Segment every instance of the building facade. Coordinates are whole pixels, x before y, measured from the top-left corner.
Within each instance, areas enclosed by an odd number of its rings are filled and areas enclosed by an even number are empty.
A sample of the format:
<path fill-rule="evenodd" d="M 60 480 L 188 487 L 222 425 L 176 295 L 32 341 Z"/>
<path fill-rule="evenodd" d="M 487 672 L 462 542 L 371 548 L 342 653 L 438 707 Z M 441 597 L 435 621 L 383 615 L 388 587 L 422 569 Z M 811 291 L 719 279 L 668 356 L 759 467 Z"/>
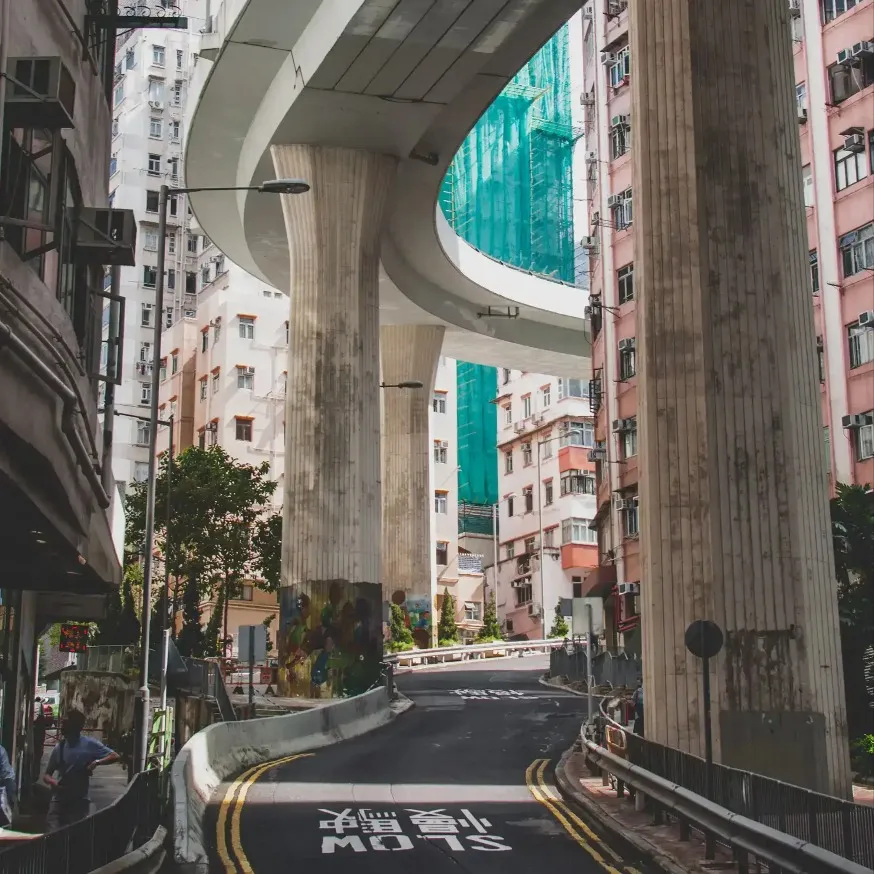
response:
<path fill-rule="evenodd" d="M 519 639 L 543 639 L 550 632 L 560 600 L 582 596 L 583 577 L 597 564 L 596 534 L 593 527 L 596 511 L 594 463 L 589 456 L 594 447 L 594 427 L 588 399 L 588 381 L 502 369 L 499 379 L 499 392 L 494 402 L 498 410 L 499 502 L 499 540 L 496 605 L 508 637 Z"/>
<path fill-rule="evenodd" d="M 830 483 L 870 483 L 874 478 L 874 186 L 874 4 L 873 0 L 788 0 L 791 18 L 802 167 L 810 259 L 810 287 L 820 365 L 822 420 Z M 591 396 L 595 419 L 599 566 L 585 578 L 583 594 L 604 596 L 609 644 L 638 651 L 641 573 L 638 459 L 635 264 L 632 162 L 633 124 L 630 79 L 633 75 L 627 3 L 593 0 L 583 10 L 583 44 L 585 129 L 589 231 L 582 241 L 590 256 L 593 375 Z"/>

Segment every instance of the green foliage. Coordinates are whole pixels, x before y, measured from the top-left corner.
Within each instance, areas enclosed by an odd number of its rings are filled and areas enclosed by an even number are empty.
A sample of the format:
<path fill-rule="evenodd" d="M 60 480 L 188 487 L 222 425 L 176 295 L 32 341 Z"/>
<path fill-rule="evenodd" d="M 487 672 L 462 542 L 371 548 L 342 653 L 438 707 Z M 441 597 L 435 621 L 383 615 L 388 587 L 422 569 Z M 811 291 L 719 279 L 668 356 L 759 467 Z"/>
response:
<path fill-rule="evenodd" d="M 276 614 L 272 614 L 263 619 L 262 623 L 267 630 L 266 647 L 266 652 L 270 652 L 274 649 L 274 644 L 271 636 L 270 629 L 273 622 L 276 618 Z"/>
<path fill-rule="evenodd" d="M 404 611 L 399 605 L 392 603 L 390 607 L 390 639 L 386 646 L 387 649 L 392 652 L 400 652 L 409 650 L 415 647 L 411 631 L 407 626 L 404 619 Z"/>
<path fill-rule="evenodd" d="M 458 629 L 455 617 L 455 600 L 447 588 L 445 588 L 441 608 L 438 626 L 438 644 L 441 646 L 451 646 L 458 643 Z"/>
<path fill-rule="evenodd" d="M 851 742 L 851 766 L 854 773 L 862 777 L 869 778 L 874 777 L 874 734 L 867 734 Z"/>
<path fill-rule="evenodd" d="M 262 581 L 261 586 L 265 591 L 275 593 L 279 591 L 281 576 L 281 558 L 282 518 L 281 514 L 277 513 L 266 517 L 259 518 L 256 523 L 253 541 L 255 549 L 257 566 Z"/>
<path fill-rule="evenodd" d="M 831 502 L 832 531 L 835 557 L 835 570 L 837 575 L 840 618 L 842 624 L 869 642 L 874 639 L 874 496 L 869 485 L 847 485 L 839 483 L 836 487 L 836 496 Z"/>
<path fill-rule="evenodd" d="M 181 656 L 199 658 L 204 655 L 205 634 L 201 624 L 200 593 L 196 578 L 191 578 L 186 584 L 183 594 L 182 603 L 183 620 L 181 628 L 177 636 L 176 644 Z"/>
<path fill-rule="evenodd" d="M 221 657 L 224 653 L 221 638 L 222 632 L 226 587 L 221 585 L 218 590 L 213 610 L 203 634 L 203 654 L 207 657 Z"/>
<path fill-rule="evenodd" d="M 142 571 L 138 564 L 130 564 L 125 569 L 120 590 L 108 595 L 107 616 L 95 624 L 90 640 L 93 645 L 135 645 L 139 643 L 140 627 L 135 600 L 142 590 Z"/>
<path fill-rule="evenodd" d="M 503 632 L 497 616 L 495 594 L 492 592 L 484 608 L 483 626 L 480 630 L 477 636 L 477 640 L 484 643 L 504 640 Z"/>
<path fill-rule="evenodd" d="M 548 635 L 549 638 L 563 638 L 568 636 L 570 630 L 566 619 L 561 612 L 561 602 L 560 599 L 555 608 L 553 625 Z"/>

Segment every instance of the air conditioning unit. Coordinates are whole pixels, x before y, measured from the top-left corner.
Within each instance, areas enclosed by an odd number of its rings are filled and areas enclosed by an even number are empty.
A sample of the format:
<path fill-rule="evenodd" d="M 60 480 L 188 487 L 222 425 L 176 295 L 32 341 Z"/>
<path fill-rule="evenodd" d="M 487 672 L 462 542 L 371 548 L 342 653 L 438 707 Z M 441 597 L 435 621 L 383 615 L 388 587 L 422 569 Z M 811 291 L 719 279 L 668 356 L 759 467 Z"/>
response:
<path fill-rule="evenodd" d="M 638 595 L 640 594 L 640 587 L 639 583 L 626 583 L 617 583 L 617 594 L 621 596 Z"/>
<path fill-rule="evenodd" d="M 591 7 L 588 7 L 583 10 L 583 19 L 589 21 L 593 20 L 594 15 L 593 11 Z"/>
<path fill-rule="evenodd" d="M 844 140 L 844 149 L 849 152 L 854 153 L 865 153 L 865 145 L 863 133 L 854 133 L 846 136 Z"/>
<path fill-rule="evenodd" d="M 80 210 L 76 241 L 75 258 L 80 264 L 133 266 L 137 263 L 135 257 L 136 243 L 136 221 L 132 210 L 101 208 L 84 208 Z"/>
<path fill-rule="evenodd" d="M 627 426 L 626 424 L 626 420 L 620 418 L 612 421 L 611 429 L 613 433 L 621 433 L 626 430 Z"/>
<path fill-rule="evenodd" d="M 611 16 L 616 16 L 626 9 L 628 4 L 628 0 L 608 0 L 607 5 L 607 14 Z"/>
<path fill-rule="evenodd" d="M 797 111 L 797 118 L 799 123 L 806 123 L 808 120 L 808 112 L 806 108 L 798 106 Z"/>
<path fill-rule="evenodd" d="M 605 51 L 601 52 L 600 59 L 601 64 L 605 65 L 609 65 L 615 63 L 616 59 L 616 54 L 612 52 Z"/>
<path fill-rule="evenodd" d="M 136 370 L 139 375 L 150 375 L 152 372 L 152 364 L 148 362 L 138 362 L 136 365 Z"/>
<path fill-rule="evenodd" d="M 609 197 L 607 202 L 608 208 L 613 208 L 622 205 L 623 201 L 622 195 L 614 194 Z"/>
<path fill-rule="evenodd" d="M 800 17 L 801 13 L 801 0 L 789 0 L 788 4 L 789 6 L 790 17 L 795 18 Z"/>
<path fill-rule="evenodd" d="M 586 163 L 597 163 L 598 159 L 597 151 L 587 151 L 585 155 L 585 159 Z"/>
<path fill-rule="evenodd" d="M 635 338 L 625 338 L 627 339 L 620 340 L 618 344 L 618 348 L 620 352 L 634 350 L 635 348 Z"/>
<path fill-rule="evenodd" d="M 535 617 L 539 617 L 541 614 L 541 605 L 535 602 L 528 605 L 528 612 L 529 616 Z"/>
<path fill-rule="evenodd" d="M 862 41 L 853 45 L 850 51 L 852 59 L 860 59 L 874 55 L 874 42 L 870 41 Z"/>
<path fill-rule="evenodd" d="M 588 453 L 588 461 L 593 462 L 603 461 L 606 460 L 606 451 L 603 449 L 591 449 Z"/>
<path fill-rule="evenodd" d="M 585 107 L 591 107 L 595 105 L 595 99 L 594 95 L 583 93 L 580 96 L 580 104 Z"/>
<path fill-rule="evenodd" d="M 13 128 L 20 127 L 43 128 L 57 130 L 74 127 L 75 83 L 71 74 L 59 57 L 14 57 L 9 59 L 6 72 L 8 76 L 5 103 L 5 119 L 7 126 Z"/>
<path fill-rule="evenodd" d="M 623 509 L 625 504 L 625 499 L 620 492 L 614 492 L 612 496 L 612 506 L 617 509 Z"/>
<path fill-rule="evenodd" d="M 611 118 L 611 127 L 630 127 L 630 115 L 618 115 Z"/>
<path fill-rule="evenodd" d="M 585 236 L 581 238 L 580 244 L 582 248 L 589 249 L 594 249 L 598 248 L 599 241 L 597 236 Z"/>
<path fill-rule="evenodd" d="M 858 323 L 860 327 L 865 327 L 874 328 L 874 311 L 866 311 L 858 315 Z"/>
<path fill-rule="evenodd" d="M 842 417 L 842 428 L 847 429 L 857 429 L 869 424 L 868 420 L 870 417 L 864 414 L 851 414 Z"/>
<path fill-rule="evenodd" d="M 514 429 L 517 434 L 524 433 L 525 427 L 522 422 L 518 422 L 514 424 Z"/>
<path fill-rule="evenodd" d="M 157 110 L 162 110 L 164 107 L 164 102 L 159 100 L 150 100 L 149 103 L 150 108 Z"/>
<path fill-rule="evenodd" d="M 196 310 L 185 310 L 184 313 L 184 317 L 187 318 L 196 318 Z"/>

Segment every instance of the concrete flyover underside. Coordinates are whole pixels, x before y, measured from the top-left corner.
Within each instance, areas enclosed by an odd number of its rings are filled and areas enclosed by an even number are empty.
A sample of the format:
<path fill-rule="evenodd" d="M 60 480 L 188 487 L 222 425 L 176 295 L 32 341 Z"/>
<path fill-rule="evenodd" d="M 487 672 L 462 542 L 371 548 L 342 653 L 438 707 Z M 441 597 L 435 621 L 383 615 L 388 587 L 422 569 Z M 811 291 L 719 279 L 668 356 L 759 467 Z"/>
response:
<path fill-rule="evenodd" d="M 193 86 L 202 90 L 189 124 L 185 182 L 189 187 L 255 185 L 276 175 L 269 151 L 272 145 L 318 145 L 357 149 L 396 157 L 399 163 L 388 196 L 381 239 L 379 292 L 380 322 L 385 325 L 430 325 L 446 327 L 443 354 L 472 361 L 564 375 L 587 376 L 590 368 L 590 332 L 583 312 L 588 296 L 580 289 L 513 269 L 470 247 L 454 233 L 437 207 L 439 188 L 452 158 L 477 119 L 517 71 L 580 6 L 576 0 L 302 0 L 227 0 L 213 20 L 213 33 L 204 35 L 202 55 L 213 62 L 199 65 Z M 190 199 L 204 232 L 236 263 L 279 288 L 290 288 L 289 248 L 279 198 L 244 192 L 201 192 Z M 487 308 L 519 308 L 518 319 L 478 317 Z"/>

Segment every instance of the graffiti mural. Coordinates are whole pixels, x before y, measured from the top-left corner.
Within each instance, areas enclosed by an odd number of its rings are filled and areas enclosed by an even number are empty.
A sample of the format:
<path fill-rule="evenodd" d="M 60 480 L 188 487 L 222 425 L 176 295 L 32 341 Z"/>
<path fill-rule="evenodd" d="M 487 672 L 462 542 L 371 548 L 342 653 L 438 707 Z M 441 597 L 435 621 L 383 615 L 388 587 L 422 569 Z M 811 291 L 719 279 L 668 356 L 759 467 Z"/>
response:
<path fill-rule="evenodd" d="M 378 680 L 382 655 L 381 590 L 379 585 L 364 583 L 353 584 L 336 580 L 282 588 L 280 598 L 279 657 L 279 695 L 291 697 L 326 698 L 348 697 L 366 691 Z"/>
<path fill-rule="evenodd" d="M 431 646 L 432 618 L 430 599 L 428 595 L 420 596 L 409 594 L 400 589 L 392 593 L 392 603 L 401 607 L 404 617 L 405 624 L 411 633 L 416 647 L 423 649 Z"/>

